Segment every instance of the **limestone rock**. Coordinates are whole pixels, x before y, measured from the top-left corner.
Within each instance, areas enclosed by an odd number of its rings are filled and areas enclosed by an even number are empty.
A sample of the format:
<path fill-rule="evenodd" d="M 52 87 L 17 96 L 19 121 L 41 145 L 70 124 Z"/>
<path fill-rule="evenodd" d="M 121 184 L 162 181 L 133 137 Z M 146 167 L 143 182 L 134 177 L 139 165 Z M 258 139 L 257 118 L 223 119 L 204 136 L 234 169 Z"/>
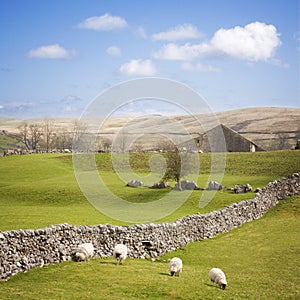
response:
<path fill-rule="evenodd" d="M 143 182 L 142 182 L 138 180 L 132 180 L 128 182 L 127 185 L 127 186 L 132 187 L 139 187 L 143 185 Z"/>

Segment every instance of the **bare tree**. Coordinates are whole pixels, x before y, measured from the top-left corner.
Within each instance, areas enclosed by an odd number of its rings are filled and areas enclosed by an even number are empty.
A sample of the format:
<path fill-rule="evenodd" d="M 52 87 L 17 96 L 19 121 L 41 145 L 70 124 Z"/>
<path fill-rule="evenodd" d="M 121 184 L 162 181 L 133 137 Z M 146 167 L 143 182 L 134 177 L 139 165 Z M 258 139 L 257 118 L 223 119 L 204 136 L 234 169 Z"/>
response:
<path fill-rule="evenodd" d="M 41 128 L 36 124 L 31 124 L 30 126 L 29 124 L 29 129 L 31 144 L 32 149 L 35 151 L 37 151 L 40 141 L 42 134 Z"/>
<path fill-rule="evenodd" d="M 29 140 L 29 127 L 27 123 L 26 122 L 24 123 L 18 127 L 20 136 L 21 136 L 21 139 L 25 146 L 28 151 L 30 149 Z"/>
<path fill-rule="evenodd" d="M 94 138 L 94 134 L 91 130 L 90 132 L 90 127 L 86 120 L 86 122 L 75 122 L 74 126 L 76 126 L 74 130 L 74 136 L 73 143 L 74 149 L 75 151 L 84 152 L 92 152 L 96 150 L 95 140 Z"/>
<path fill-rule="evenodd" d="M 110 139 L 105 137 L 100 136 L 96 139 L 98 140 L 97 145 L 98 151 L 105 152 L 109 152 L 111 150 L 112 142 Z"/>
<path fill-rule="evenodd" d="M 58 150 L 62 152 L 66 150 L 64 149 L 72 149 L 73 135 L 72 133 L 67 130 L 63 128 L 57 132 L 53 141 L 53 146 Z"/>
<path fill-rule="evenodd" d="M 47 153 L 51 150 L 51 146 L 52 146 L 55 135 L 55 134 L 53 130 L 53 125 L 51 121 L 47 119 L 46 119 L 42 127 L 42 132 L 44 148 Z"/>
<path fill-rule="evenodd" d="M 143 153 L 143 145 L 138 143 L 134 143 L 132 147 L 131 148 L 133 152 L 138 153 Z"/>
<path fill-rule="evenodd" d="M 114 141 L 113 150 L 119 152 L 127 152 L 129 150 L 128 143 L 128 132 L 126 131 L 122 128 L 116 137 Z"/>
<path fill-rule="evenodd" d="M 162 138 L 157 144 L 158 151 L 159 150 L 165 152 L 171 152 L 175 150 L 174 145 L 171 140 L 165 139 L 167 138 Z"/>

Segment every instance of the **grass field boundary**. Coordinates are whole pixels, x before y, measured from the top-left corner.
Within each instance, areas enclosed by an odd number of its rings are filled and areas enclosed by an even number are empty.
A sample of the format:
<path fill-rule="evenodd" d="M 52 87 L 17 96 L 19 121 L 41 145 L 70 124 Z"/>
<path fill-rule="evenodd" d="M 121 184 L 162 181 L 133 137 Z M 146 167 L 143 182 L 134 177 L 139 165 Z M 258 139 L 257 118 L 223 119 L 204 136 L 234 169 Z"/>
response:
<path fill-rule="evenodd" d="M 15 230 L 0 232 L 0 250 L 2 254 L 0 269 L 0 279 L 5 280 L 19 272 L 24 272 L 34 267 L 71 260 L 77 246 L 84 242 L 92 242 L 95 248 L 95 257 L 102 257 L 111 256 L 114 245 L 121 242 L 127 244 L 129 250 L 129 256 L 135 258 L 155 258 L 186 245 L 191 242 L 206 239 L 228 231 L 245 223 L 259 218 L 280 201 L 288 197 L 300 194 L 300 173 L 295 173 L 290 176 L 273 181 L 265 187 L 251 200 L 245 200 L 230 205 L 219 210 L 208 213 L 204 215 L 198 214 L 182 217 L 171 223 L 151 224 L 138 224 L 127 226 L 115 226 L 108 224 L 93 226 L 77 226 L 66 224 L 53 225 L 45 228 L 33 230 Z"/>

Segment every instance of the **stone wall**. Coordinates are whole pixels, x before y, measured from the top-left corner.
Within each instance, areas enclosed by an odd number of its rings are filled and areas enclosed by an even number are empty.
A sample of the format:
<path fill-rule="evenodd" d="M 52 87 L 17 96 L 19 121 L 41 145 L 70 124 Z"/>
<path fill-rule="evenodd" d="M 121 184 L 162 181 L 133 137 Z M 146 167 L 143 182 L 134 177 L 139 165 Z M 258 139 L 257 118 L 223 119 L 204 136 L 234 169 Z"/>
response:
<path fill-rule="evenodd" d="M 218 234 L 229 231 L 233 228 L 260 217 L 281 200 L 294 195 L 300 194 L 300 173 L 296 173 L 288 177 L 280 179 L 270 183 L 255 195 L 255 199 L 242 201 L 204 215 L 198 214 L 183 217 L 172 223 L 151 224 L 137 224 L 129 226 L 116 226 L 105 224 L 94 226 L 74 226 L 66 223 L 35 230 L 16 230 L 0 232 L 0 279 L 5 280 L 19 272 L 24 272 L 34 267 L 71 260 L 78 245 L 85 242 L 92 242 L 95 248 L 95 257 L 102 257 L 111 256 L 113 247 L 117 243 L 125 243 L 129 249 L 129 257 L 140 258 L 155 258 L 183 246 L 191 242 L 213 237 Z"/>

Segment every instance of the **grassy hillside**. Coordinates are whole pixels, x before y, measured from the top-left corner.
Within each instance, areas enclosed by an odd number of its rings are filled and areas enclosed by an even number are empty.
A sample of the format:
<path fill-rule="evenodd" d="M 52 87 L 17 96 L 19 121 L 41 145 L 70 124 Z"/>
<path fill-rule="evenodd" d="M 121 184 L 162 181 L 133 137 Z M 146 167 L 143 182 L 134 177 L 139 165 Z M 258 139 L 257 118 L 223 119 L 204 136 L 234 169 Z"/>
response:
<path fill-rule="evenodd" d="M 295 148 L 296 140 L 300 138 L 300 108 L 270 107 L 254 107 L 215 113 L 219 121 L 225 125 L 230 127 L 245 137 L 251 140 L 261 147 L 266 150 L 289 149 Z M 191 115 L 173 116 L 165 116 L 152 115 L 139 117 L 132 116 L 128 117 L 115 117 L 109 118 L 102 124 L 103 120 L 99 120 L 99 127 L 102 123 L 100 133 L 101 137 L 112 139 L 118 131 L 122 128 L 131 133 L 143 133 L 143 139 L 144 147 L 148 149 L 158 145 L 160 140 L 155 133 L 162 132 L 173 135 L 178 135 L 179 128 L 184 129 L 183 133 L 189 132 L 190 134 L 202 132 L 203 131 L 199 123 L 199 120 L 208 126 L 211 122 L 209 116 L 205 115 L 199 115 L 198 119 Z M 68 132 L 73 132 L 76 119 L 51 119 L 50 122 L 55 131 L 60 131 L 63 129 Z M 18 128 L 25 120 L 9 119 L 0 119 L 0 130 L 6 130 L 13 133 L 20 133 Z M 33 119 L 25 121 L 29 124 L 38 124 L 43 125 L 46 119 Z M 175 124 L 183 124 L 179 127 Z"/>
<path fill-rule="evenodd" d="M 137 259 L 127 259 L 123 266 L 117 266 L 111 258 L 93 259 L 89 262 L 76 263 L 72 261 L 33 269 L 26 273 L 20 273 L 5 282 L 0 282 L 0 299 L 111 299 L 292 299 L 299 299 L 300 295 L 299 283 L 300 213 L 300 195 L 281 202 L 260 219 L 208 240 L 192 243 L 160 258 L 156 261 Z M 38 228 L 57 223 L 67 222 L 73 224 L 97 224 L 102 223 L 125 224 L 121 222 L 110 219 L 93 208 L 81 193 L 75 179 L 70 155 L 38 154 L 32 155 L 4 157 L 0 159 L 0 229 Z M 222 184 L 232 186 L 237 183 L 249 183 L 254 187 L 258 186 L 262 187 L 270 181 L 300 170 L 300 151 L 280 151 L 267 153 L 228 153 L 226 171 Z M 150 201 L 169 191 L 127 188 L 113 171 L 107 153 L 96 156 L 98 166 L 106 180 L 108 187 L 131 201 Z M 225 190 L 217 193 L 209 205 L 200 211 L 204 212 L 219 208 L 242 199 L 252 198 L 254 194 L 237 195 Z M 163 221 L 171 221 L 181 216 L 199 211 L 198 202 L 202 191 L 194 191 L 185 204 L 171 215 L 166 217 Z M 209 281 L 208 274 L 211 267 L 221 267 L 227 275 L 228 286 L 225 291 L 219 289 Z M 184 265 L 182 274 L 178 277 L 170 277 L 168 269 L 168 259 L 174 256 L 181 257 Z M 148 169 L 149 154 L 139 157 L 138 164 L 136 157 L 132 157 L 132 166 L 139 175 L 147 174 Z M 201 165 L 201 174 L 198 184 L 203 188 L 210 168 L 210 154 L 200 155 Z"/>
<path fill-rule="evenodd" d="M 300 207 L 300 198 L 295 197 L 281 202 L 260 219 L 243 225 L 238 228 L 209 240 L 192 243 L 185 247 L 168 254 L 156 261 L 137 259 L 127 259 L 122 266 L 117 266 L 111 258 L 93 259 L 89 262 L 77 263 L 71 261 L 34 269 L 26 273 L 19 273 L 6 282 L 0 282 L 0 299 L 101 299 L 105 300 L 134 299 L 241 299 L 299 299 L 300 294 L 299 281 L 299 275 L 300 223 L 299 219 Z M 226 274 L 228 283 L 226 290 L 221 290 L 209 281 L 208 275 L 209 269 L 216 266 L 222 268 Z M 170 277 L 167 260 L 174 256 L 182 257 L 183 263 L 183 271 L 179 277 Z"/>
<path fill-rule="evenodd" d="M 279 149 L 290 149 L 295 146 L 296 140 L 300 138 L 300 108 L 261 107 L 263 108 L 250 108 L 235 110 L 217 114 L 221 122 L 225 124 L 241 134 L 245 137 L 253 141 L 266 150 Z"/>
<path fill-rule="evenodd" d="M 20 140 L 19 138 L 14 135 L 0 133 L 0 153 L 4 152 L 6 149 L 10 149 L 23 148 L 24 146 L 24 145 Z"/>
<path fill-rule="evenodd" d="M 54 224 L 67 222 L 71 224 L 89 224 L 112 223 L 120 225 L 127 223 L 117 220 L 113 220 L 95 209 L 86 199 L 79 189 L 73 170 L 71 155 L 47 154 L 36 154 L 32 155 L 4 157 L 0 159 L 0 230 L 35 228 L 43 227 Z M 300 151 L 278 151 L 280 152 L 242 153 L 228 153 L 227 158 L 226 172 L 222 184 L 231 187 L 238 183 L 244 184 L 249 183 L 255 188 L 265 186 L 268 182 L 300 170 Z M 96 158 L 103 180 L 112 192 L 129 201 L 138 202 L 146 202 L 158 199 L 170 191 L 169 190 L 141 189 L 128 188 L 124 182 L 119 179 L 112 169 L 108 154 L 98 154 Z M 199 212 L 203 213 L 223 207 L 234 202 L 255 197 L 254 193 L 242 194 L 238 195 L 226 190 L 217 192 L 210 204 L 199 210 L 199 201 L 203 191 L 194 191 L 183 205 L 173 213 L 159 221 L 173 221 L 178 217 Z M 201 173 L 198 182 L 199 187 L 206 187 L 208 175 L 210 168 L 210 154 L 200 155 Z M 146 176 L 148 170 L 149 153 L 136 159 L 132 159 L 134 168 L 140 176 Z M 177 194 L 181 197 L 185 192 Z M 150 180 L 149 185 L 154 184 Z"/>

